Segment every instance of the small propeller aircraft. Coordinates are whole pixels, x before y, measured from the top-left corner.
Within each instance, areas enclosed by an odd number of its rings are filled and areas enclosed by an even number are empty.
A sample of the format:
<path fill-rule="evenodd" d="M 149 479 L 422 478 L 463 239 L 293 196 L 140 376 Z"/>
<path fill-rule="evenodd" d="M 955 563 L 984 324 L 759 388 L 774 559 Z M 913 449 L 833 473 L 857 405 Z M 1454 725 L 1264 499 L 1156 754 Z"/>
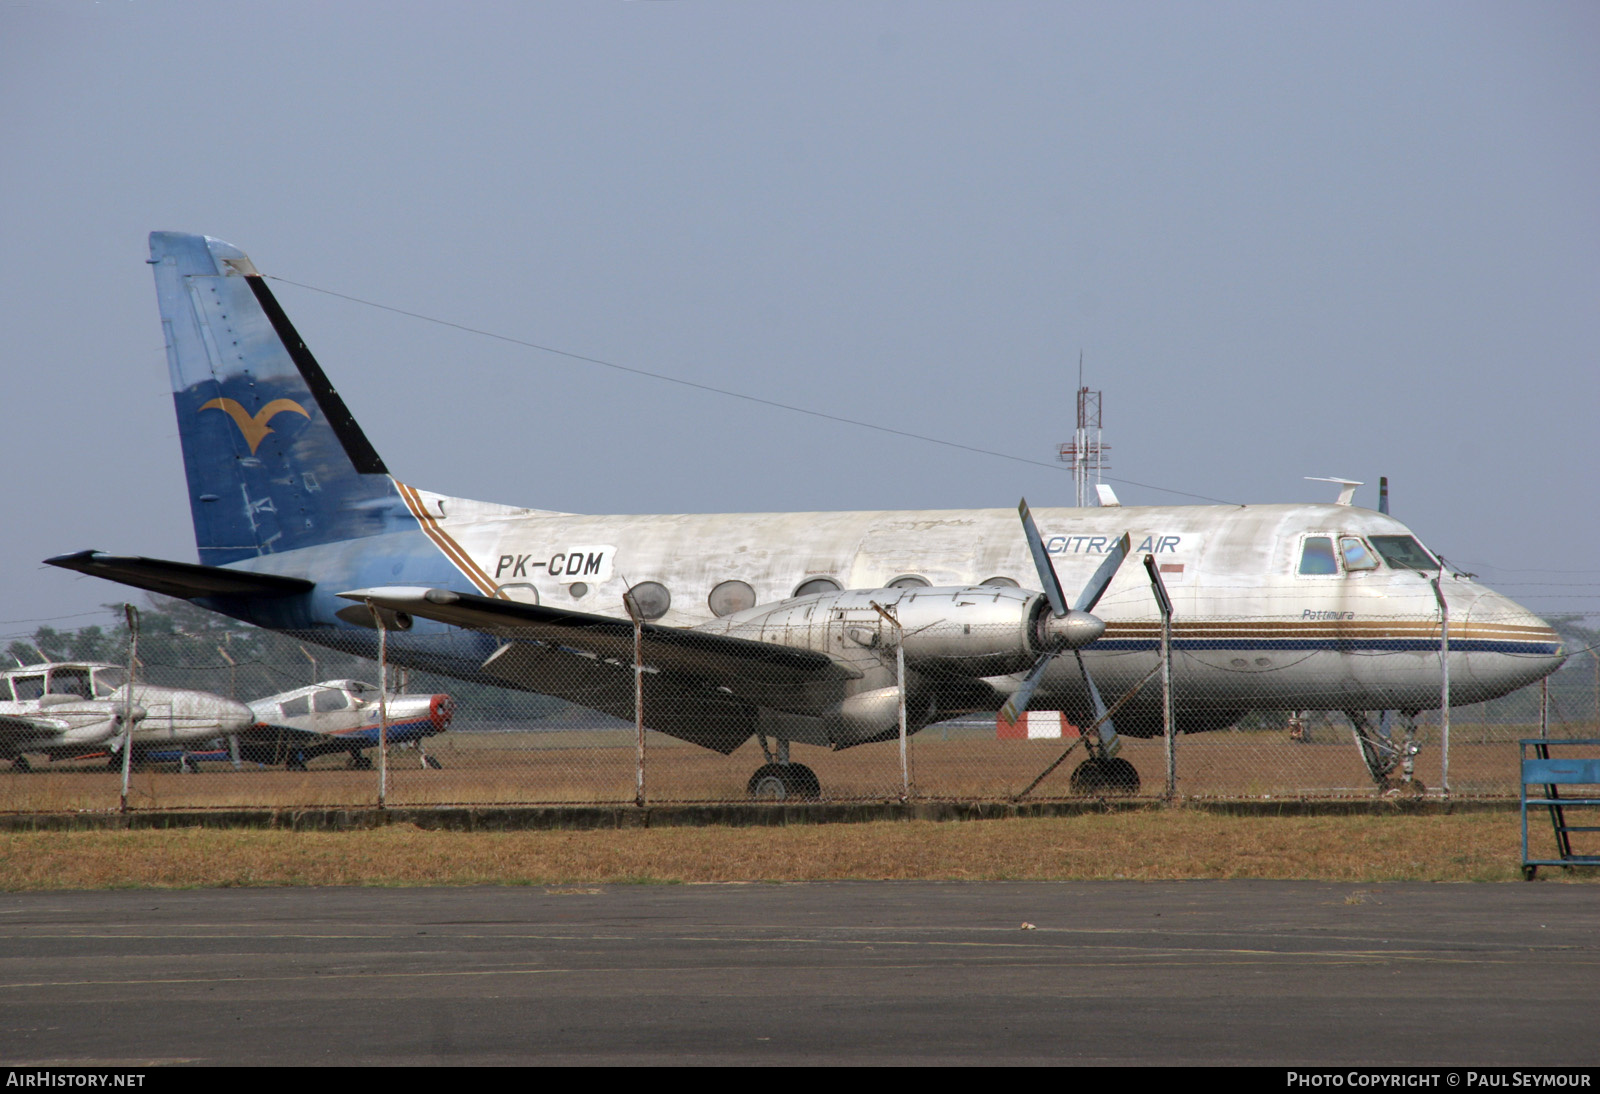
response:
<path fill-rule="evenodd" d="M 381 734 L 386 733 L 389 746 L 409 744 L 417 749 L 423 767 L 440 768 L 438 760 L 423 749 L 424 739 L 446 731 L 454 711 L 454 701 L 449 694 L 390 694 L 381 700 L 378 686 L 353 679 L 336 679 L 258 699 L 250 704 L 256 725 L 240 735 L 240 756 L 247 761 L 270 764 L 283 763 L 289 770 L 305 770 L 307 761 L 322 754 L 348 752 L 352 769 L 371 769 L 373 760 L 364 751 L 379 746 Z"/>
<path fill-rule="evenodd" d="M 374 766 L 364 750 L 378 747 L 385 732 L 388 745 L 414 747 L 423 767 L 441 768 L 439 761 L 425 751 L 423 740 L 446 730 L 454 712 L 454 700 L 447 694 L 390 694 L 380 706 L 378 686 L 351 679 L 335 679 L 269 696 L 249 703 L 253 723 L 228 736 L 204 741 L 199 747 L 153 751 L 142 757 L 150 762 L 178 763 L 186 770 L 194 770 L 201 761 L 227 761 L 238 767 L 245 763 L 283 766 L 288 770 L 307 771 L 307 761 L 328 753 L 348 753 L 350 769 L 367 770 Z"/>
<path fill-rule="evenodd" d="M 0 710 L 33 708 L 53 719 L 76 719 L 72 729 L 53 730 L 40 737 L 29 737 L 25 731 L 6 735 L 0 754 L 11 759 L 14 770 L 28 770 L 27 753 L 42 753 L 53 759 L 81 758 L 103 747 L 109 750 L 109 765 L 121 767 L 121 750 L 126 737 L 123 712 L 127 707 L 127 672 L 123 666 L 94 662 L 52 662 L 0 670 Z M 162 750 L 239 732 L 254 722 L 250 710 L 242 704 L 208 692 L 136 683 L 133 688 L 133 709 L 138 712 L 132 735 L 134 762 L 153 761 Z"/>
<path fill-rule="evenodd" d="M 1399 520 L 1351 505 L 1352 485 L 1335 504 L 1121 507 L 1109 493 L 1100 508 L 1027 510 L 989 510 L 592 517 L 473 501 L 424 491 L 393 478 L 247 256 L 229 243 L 201 236 L 156 231 L 149 239 L 200 560 L 199 564 L 83 551 L 48 562 L 164 594 L 309 641 L 374 656 L 382 624 L 393 663 L 544 694 L 629 719 L 633 718 L 635 619 L 639 625 L 645 725 L 726 755 L 755 735 L 767 760 L 750 779 L 750 791 L 814 797 L 818 777 L 788 754 L 791 743 L 841 750 L 899 736 L 896 651 L 904 655 L 908 731 L 967 712 L 1047 706 L 1094 727 L 1088 773 L 1130 790 L 1138 775 L 1115 754 L 1118 735 L 1155 736 L 1163 731 L 1159 697 L 1149 688 L 1126 697 L 1154 666 L 1161 625 L 1153 590 L 1124 558 L 1141 554 L 1171 593 L 1180 732 L 1223 729 L 1251 709 L 1399 711 L 1410 735 L 1417 713 L 1440 705 L 1439 593 L 1450 604 L 1450 699 L 1465 704 L 1505 694 L 1553 672 L 1564 660 L 1558 635 L 1525 608 L 1442 565 Z M 1409 754 L 1361 720 L 1355 737 L 1374 780 L 1382 784 Z M 1100 693 L 1125 695 L 1111 724 Z M 1061 581 L 1081 590 L 1069 605 Z"/>

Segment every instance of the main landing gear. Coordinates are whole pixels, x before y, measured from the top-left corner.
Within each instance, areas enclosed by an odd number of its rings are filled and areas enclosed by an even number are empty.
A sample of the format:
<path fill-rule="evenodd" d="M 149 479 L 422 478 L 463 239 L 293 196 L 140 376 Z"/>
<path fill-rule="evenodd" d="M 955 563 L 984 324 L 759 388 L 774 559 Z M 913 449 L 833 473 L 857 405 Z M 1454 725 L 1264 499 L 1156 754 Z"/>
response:
<path fill-rule="evenodd" d="M 1138 772 L 1128 760 L 1118 757 L 1108 759 L 1092 756 L 1078 765 L 1071 775 L 1070 782 L 1072 794 L 1089 796 L 1119 795 L 1133 795 L 1137 793 L 1141 784 Z"/>
<path fill-rule="evenodd" d="M 1422 793 L 1425 789 L 1423 782 L 1414 775 L 1414 759 L 1420 750 L 1416 740 L 1416 710 L 1401 711 L 1403 737 L 1397 743 L 1385 718 L 1374 726 L 1362 711 L 1346 711 L 1358 750 L 1376 786 L 1383 791 L 1407 790 L 1413 793 Z M 1397 768 L 1400 773 L 1398 783 L 1393 777 Z"/>
<path fill-rule="evenodd" d="M 789 756 L 789 740 L 779 739 L 776 757 L 764 733 L 757 734 L 766 762 L 752 775 L 747 786 L 749 797 L 757 801 L 780 801 L 815 800 L 820 797 L 820 782 L 814 771 L 805 765 L 791 762 Z"/>

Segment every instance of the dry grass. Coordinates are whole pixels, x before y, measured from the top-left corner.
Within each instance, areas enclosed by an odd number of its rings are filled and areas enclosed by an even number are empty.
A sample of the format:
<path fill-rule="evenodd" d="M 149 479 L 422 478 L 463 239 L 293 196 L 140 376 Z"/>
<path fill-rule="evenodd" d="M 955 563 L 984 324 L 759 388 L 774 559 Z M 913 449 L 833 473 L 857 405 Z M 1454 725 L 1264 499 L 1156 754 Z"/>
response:
<path fill-rule="evenodd" d="M 861 879 L 1032 880 L 1256 878 L 1350 881 L 1506 881 L 1519 878 L 1520 824 L 1515 812 L 1415 817 L 1411 816 L 1235 818 L 1182 808 L 1047 819 L 1014 819 L 957 823 L 897 822 L 756 828 L 719 827 L 475 834 L 424 830 L 405 825 L 343 833 L 213 829 L 37 832 L 0 835 L 0 888 L 7 890 L 78 888 L 322 885 L 546 885 L 633 882 L 735 882 Z"/>

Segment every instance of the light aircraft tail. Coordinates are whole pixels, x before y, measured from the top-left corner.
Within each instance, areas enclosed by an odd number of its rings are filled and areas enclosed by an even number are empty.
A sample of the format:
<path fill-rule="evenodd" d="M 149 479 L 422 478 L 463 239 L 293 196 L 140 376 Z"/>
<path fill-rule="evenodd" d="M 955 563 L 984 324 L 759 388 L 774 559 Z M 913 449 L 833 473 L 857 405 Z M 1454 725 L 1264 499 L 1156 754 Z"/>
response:
<path fill-rule="evenodd" d="M 200 561 L 213 567 L 267 554 L 415 527 L 384 464 L 305 345 L 248 257 L 230 244 L 205 236 L 153 231 L 149 239 Z"/>

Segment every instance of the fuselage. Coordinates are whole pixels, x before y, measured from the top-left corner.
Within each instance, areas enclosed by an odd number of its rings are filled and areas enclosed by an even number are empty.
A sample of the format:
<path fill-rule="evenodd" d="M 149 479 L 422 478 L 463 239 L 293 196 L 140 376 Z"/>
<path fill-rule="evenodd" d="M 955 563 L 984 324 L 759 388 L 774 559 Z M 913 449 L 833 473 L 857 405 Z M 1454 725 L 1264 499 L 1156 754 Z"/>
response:
<path fill-rule="evenodd" d="M 1081 585 L 1124 531 L 1136 555 L 1153 557 L 1174 605 L 1175 678 L 1201 705 L 1229 715 L 1249 708 L 1426 709 L 1440 705 L 1441 610 L 1431 579 L 1438 578 L 1449 616 L 1453 703 L 1481 702 L 1534 682 L 1561 664 L 1560 639 L 1544 620 L 1471 578 L 1443 571 L 1401 521 L 1349 505 L 1048 508 L 1033 511 L 1063 586 Z M 336 595 L 345 589 L 382 585 L 429 585 L 601 615 L 624 616 L 623 593 L 633 587 L 650 619 L 665 626 L 718 628 L 719 619 L 828 589 L 882 589 L 894 597 L 917 597 L 920 590 L 987 585 L 1038 586 L 1014 510 L 1003 509 L 636 516 L 593 516 L 514 508 L 400 487 L 417 529 L 251 559 L 240 567 L 317 580 L 315 594 L 259 623 L 299 631 L 315 641 L 371 641 L 370 616 Z M 1144 566 L 1129 564 L 1120 571 L 1095 611 L 1107 624 L 1105 636 L 1084 652 L 1104 690 L 1130 686 L 1147 671 L 1158 642 L 1160 617 Z M 497 641 L 419 619 L 390 639 L 395 659 L 470 676 Z M 1043 687 L 1065 703 L 1078 693 L 1080 679 L 1070 659 L 1053 668 Z"/>

